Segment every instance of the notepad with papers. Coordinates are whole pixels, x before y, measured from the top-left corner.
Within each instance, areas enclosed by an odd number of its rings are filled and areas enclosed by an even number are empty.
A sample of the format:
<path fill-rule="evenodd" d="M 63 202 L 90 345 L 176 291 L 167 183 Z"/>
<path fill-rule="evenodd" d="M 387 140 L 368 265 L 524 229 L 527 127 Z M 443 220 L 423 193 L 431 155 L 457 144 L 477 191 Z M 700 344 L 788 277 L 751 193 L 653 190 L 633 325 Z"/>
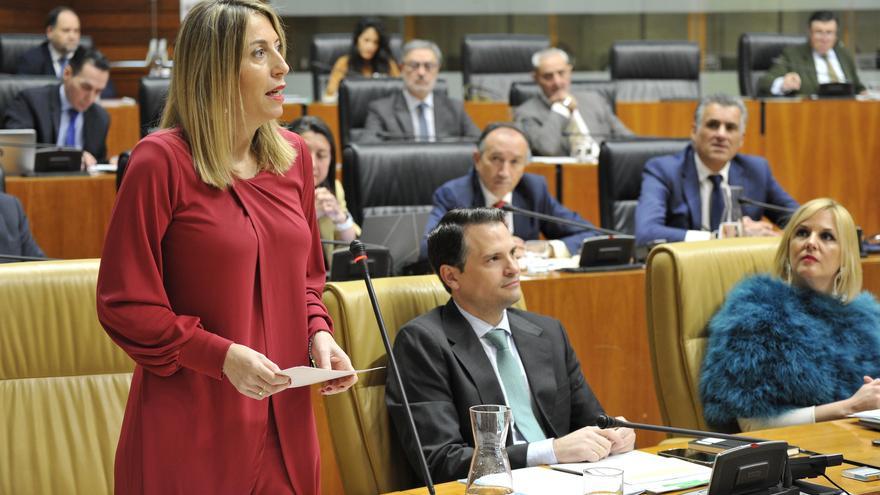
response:
<path fill-rule="evenodd" d="M 708 467 L 673 458 L 662 457 L 641 451 L 632 451 L 627 453 L 611 456 L 598 462 L 590 463 L 556 464 L 550 467 L 557 470 L 580 474 L 585 468 L 594 467 L 612 467 L 624 470 L 625 494 L 634 494 L 643 492 L 662 493 L 686 489 L 707 484 L 710 479 L 712 470 Z"/>

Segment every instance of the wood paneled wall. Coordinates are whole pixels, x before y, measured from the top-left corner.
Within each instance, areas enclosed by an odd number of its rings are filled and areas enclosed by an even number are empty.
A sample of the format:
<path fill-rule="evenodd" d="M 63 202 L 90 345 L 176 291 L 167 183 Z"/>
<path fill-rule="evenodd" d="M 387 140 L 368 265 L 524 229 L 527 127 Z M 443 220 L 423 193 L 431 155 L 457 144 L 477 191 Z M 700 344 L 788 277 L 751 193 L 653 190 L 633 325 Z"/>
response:
<path fill-rule="evenodd" d="M 80 16 L 82 33 L 92 37 L 97 47 L 112 61 L 141 59 L 145 59 L 149 41 L 152 36 L 151 7 L 151 0 L 116 0 L 110 1 L 88 0 L 5 0 L 0 3 L 0 32 L 43 33 L 46 14 L 57 5 L 62 4 L 69 6 Z M 172 44 L 179 26 L 179 0 L 157 0 L 157 12 L 158 36 L 167 38 Z"/>

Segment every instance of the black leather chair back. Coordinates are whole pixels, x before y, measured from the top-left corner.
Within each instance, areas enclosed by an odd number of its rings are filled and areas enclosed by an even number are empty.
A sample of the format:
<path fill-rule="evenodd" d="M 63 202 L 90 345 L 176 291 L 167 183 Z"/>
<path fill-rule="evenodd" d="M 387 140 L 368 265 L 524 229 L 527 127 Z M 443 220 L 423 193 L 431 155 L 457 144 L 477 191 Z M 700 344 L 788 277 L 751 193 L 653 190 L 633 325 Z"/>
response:
<path fill-rule="evenodd" d="M 340 138 L 340 144 L 344 148 L 347 144 L 361 142 L 363 135 L 369 106 L 373 101 L 381 99 L 403 90 L 404 86 L 402 80 L 397 78 L 367 79 L 347 78 L 342 81 L 339 88 L 338 107 Z M 441 79 L 436 82 L 434 93 L 448 94 L 445 80 Z M 407 140 L 408 136 L 388 136 L 388 140 Z"/>
<path fill-rule="evenodd" d="M 475 143 L 384 143 L 380 144 L 351 144 L 343 150 L 343 180 L 348 209 L 357 223 L 362 223 L 364 218 L 371 215 L 429 211 L 435 190 L 449 180 L 467 174 L 473 165 L 473 154 L 476 150 Z"/>
<path fill-rule="evenodd" d="M 19 57 L 25 52 L 30 49 L 41 44 L 46 38 L 45 34 L 23 33 L 6 33 L 0 35 L 0 73 L 11 74 L 16 73 L 16 70 Z M 86 35 L 81 37 L 80 44 L 87 47 L 93 47 L 92 37 Z"/>
<path fill-rule="evenodd" d="M 5 188 L 5 172 L 1 167 L 0 170 L 0 193 L 5 193 L 6 189 Z"/>
<path fill-rule="evenodd" d="M 758 81 L 771 67 L 776 59 L 787 46 L 804 44 L 807 40 L 805 36 L 779 34 L 775 33 L 744 33 L 739 37 L 738 48 L 738 77 L 741 96 L 753 98 L 758 96 Z"/>
<path fill-rule="evenodd" d="M 464 92 L 467 99 L 502 101 L 507 97 L 511 83 L 515 81 L 527 82 L 532 80 L 531 73 L 533 69 L 531 59 L 533 54 L 550 46 L 549 38 L 541 35 L 509 34 L 471 34 L 463 37 L 461 51 Z"/>
<path fill-rule="evenodd" d="M 599 159 L 599 194 L 601 225 L 602 227 L 633 235 L 635 231 L 635 211 L 639 196 L 644 165 L 651 157 L 679 153 L 690 141 L 686 139 L 628 139 L 602 142 Z"/>
<path fill-rule="evenodd" d="M 130 158 L 130 151 L 124 151 L 119 154 L 117 160 L 116 182 L 116 186 L 117 192 L 121 186 L 122 181 L 124 177 Z"/>
<path fill-rule="evenodd" d="M 348 53 L 351 45 L 352 33 L 323 33 L 314 35 L 310 47 L 310 66 L 312 77 L 313 97 L 314 101 L 320 101 L 323 94 L 333 66 L 339 57 Z M 401 57 L 402 41 L 401 34 L 390 34 L 389 44 L 394 59 L 399 61 Z"/>
<path fill-rule="evenodd" d="M 615 103 L 616 85 L 615 81 L 583 80 L 573 80 L 571 83 L 571 90 L 575 92 L 584 92 L 591 91 L 600 94 L 614 111 L 616 107 Z M 509 105 L 513 108 L 517 107 L 532 97 L 538 97 L 541 93 L 540 86 L 534 82 L 512 82 L 509 93 Z"/>
<path fill-rule="evenodd" d="M 699 99 L 700 52 L 697 43 L 683 41 L 619 41 L 612 44 L 610 51 L 611 79 L 617 82 L 617 101 L 644 101 L 668 99 Z"/>
<path fill-rule="evenodd" d="M 140 116 L 141 138 L 158 128 L 164 108 L 170 84 L 170 79 L 166 78 L 162 78 L 142 77 L 139 84 L 138 97 Z"/>
<path fill-rule="evenodd" d="M 20 92 L 26 89 L 54 84 L 61 82 L 53 76 L 17 75 L 8 75 L 4 74 L 0 76 L 0 124 L 2 124 L 3 117 L 9 104 Z"/>

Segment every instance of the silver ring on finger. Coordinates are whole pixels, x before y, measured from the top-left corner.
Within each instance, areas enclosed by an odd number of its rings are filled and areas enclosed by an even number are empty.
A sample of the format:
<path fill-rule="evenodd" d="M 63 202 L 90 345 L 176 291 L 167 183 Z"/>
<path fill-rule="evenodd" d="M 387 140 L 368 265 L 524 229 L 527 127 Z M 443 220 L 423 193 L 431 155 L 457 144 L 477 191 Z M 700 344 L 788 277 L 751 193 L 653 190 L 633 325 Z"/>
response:
<path fill-rule="evenodd" d="M 257 393 L 258 397 L 262 398 L 265 395 L 266 391 L 266 390 L 261 388 L 259 392 Z"/>

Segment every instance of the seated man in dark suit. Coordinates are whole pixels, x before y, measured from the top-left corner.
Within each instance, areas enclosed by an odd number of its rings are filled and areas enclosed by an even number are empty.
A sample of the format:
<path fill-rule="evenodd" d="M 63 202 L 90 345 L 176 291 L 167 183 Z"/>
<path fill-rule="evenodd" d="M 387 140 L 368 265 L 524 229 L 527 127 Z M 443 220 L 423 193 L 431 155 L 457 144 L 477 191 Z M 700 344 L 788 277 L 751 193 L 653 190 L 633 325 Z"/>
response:
<path fill-rule="evenodd" d="M 593 92 L 571 92 L 572 67 L 567 53 L 557 48 L 548 48 L 534 54 L 532 58 L 534 69 L 533 76 L 543 94 L 528 100 L 515 109 L 515 120 L 524 130 L 529 139 L 532 152 L 540 156 L 571 156 L 590 161 L 597 161 L 600 143 L 607 139 L 632 136 L 632 132 L 614 115 L 610 106 L 602 96 Z"/>
<path fill-rule="evenodd" d="M 20 56 L 17 66 L 17 74 L 51 75 L 60 78 L 62 77 L 66 66 L 80 42 L 80 21 L 76 13 L 68 7 L 60 6 L 49 12 L 46 22 L 46 32 L 47 40 L 38 46 L 27 51 Z"/>
<path fill-rule="evenodd" d="M 457 208 L 492 206 L 502 202 L 527 210 L 588 224 L 580 215 L 564 207 L 549 193 L 545 179 L 538 175 L 524 173 L 525 167 L 531 160 L 527 139 L 522 130 L 511 124 L 497 123 L 488 125 L 479 138 L 479 149 L 474 155 L 475 166 L 468 175 L 448 181 L 435 191 L 433 198 L 433 208 L 426 224 L 425 235 L 421 242 L 421 259 L 427 256 L 426 238 L 447 211 Z M 562 241 L 549 243 L 556 256 L 562 257 L 577 253 L 584 238 L 596 235 L 594 231 L 542 221 L 511 213 L 505 213 L 506 221 L 518 245 L 524 247 L 524 241 L 537 241 L 542 233 L 546 239 Z"/>
<path fill-rule="evenodd" d="M 851 83 L 856 93 L 865 92 L 866 88 L 859 79 L 853 55 L 837 41 L 839 23 L 835 15 L 829 11 L 817 11 L 812 14 L 808 22 L 808 43 L 786 47 L 769 71 L 760 78 L 758 85 L 759 95 L 810 95 L 818 93 L 819 84 L 843 82 Z"/>
<path fill-rule="evenodd" d="M 513 420 L 506 448 L 512 468 L 557 463 L 593 461 L 634 448 L 635 434 L 631 429 L 601 430 L 593 426 L 603 409 L 587 383 L 563 326 L 555 319 L 511 308 L 521 297 L 516 244 L 506 225 L 503 212 L 494 208 L 458 209 L 448 212 L 428 239 L 430 264 L 451 296 L 450 301 L 405 324 L 397 335 L 393 349 L 433 481 L 441 482 L 466 477 L 474 446 L 468 408 L 482 404 L 506 404 L 511 408 Z M 416 445 L 408 425 L 398 386 L 390 373 L 386 382 L 386 401 L 392 422 L 408 458 L 418 470 Z"/>
<path fill-rule="evenodd" d="M 99 51 L 79 47 L 65 68 L 62 84 L 27 89 L 21 92 L 10 104 L 2 120 L 2 127 L 9 129 L 36 129 L 38 142 L 75 147 L 83 149 L 83 166 L 107 162 L 105 142 L 110 122 L 109 114 L 97 101 L 109 78 L 109 63 Z"/>
<path fill-rule="evenodd" d="M 481 133 L 464 110 L 462 102 L 448 98 L 445 94 L 433 92 L 442 60 L 442 54 L 435 43 L 423 40 L 412 40 L 403 47 L 402 74 L 405 86 L 404 90 L 370 104 L 365 125 L 364 141 L 401 140 L 434 141 L 456 138 L 468 138 L 474 141 Z"/>
<path fill-rule="evenodd" d="M 30 231 L 28 221 L 20 202 L 16 197 L 0 192 L 0 254 L 19 256 L 45 257 L 45 255 L 34 239 Z M 0 264 L 11 261 L 0 258 Z"/>
<path fill-rule="evenodd" d="M 641 246 L 657 241 L 673 242 L 711 239 L 718 229 L 724 209 L 725 188 L 740 185 L 746 198 L 794 210 L 799 205 L 774 179 L 766 160 L 760 157 L 737 153 L 743 142 L 747 113 L 741 99 L 725 95 L 713 95 L 703 98 L 697 109 L 691 137 L 692 142 L 679 154 L 653 158 L 645 164 L 635 221 L 636 242 Z M 753 236 L 778 235 L 771 224 L 761 220 L 765 215 L 778 226 L 783 226 L 790 214 L 751 205 L 742 205 L 744 235 Z"/>

